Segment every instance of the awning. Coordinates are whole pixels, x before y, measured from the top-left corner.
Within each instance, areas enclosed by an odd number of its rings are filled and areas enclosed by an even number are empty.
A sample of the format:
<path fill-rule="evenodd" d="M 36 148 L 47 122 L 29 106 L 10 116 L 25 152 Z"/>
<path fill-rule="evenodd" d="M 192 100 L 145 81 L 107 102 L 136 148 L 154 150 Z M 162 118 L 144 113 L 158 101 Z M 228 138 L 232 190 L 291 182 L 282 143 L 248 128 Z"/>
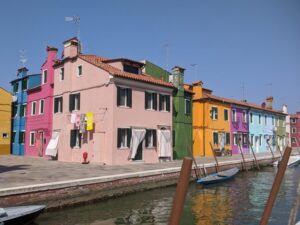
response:
<path fill-rule="evenodd" d="M 57 148 L 59 137 L 59 132 L 55 131 L 51 133 L 53 134 L 52 135 L 48 145 L 45 152 L 45 155 L 56 157 L 57 153 Z"/>

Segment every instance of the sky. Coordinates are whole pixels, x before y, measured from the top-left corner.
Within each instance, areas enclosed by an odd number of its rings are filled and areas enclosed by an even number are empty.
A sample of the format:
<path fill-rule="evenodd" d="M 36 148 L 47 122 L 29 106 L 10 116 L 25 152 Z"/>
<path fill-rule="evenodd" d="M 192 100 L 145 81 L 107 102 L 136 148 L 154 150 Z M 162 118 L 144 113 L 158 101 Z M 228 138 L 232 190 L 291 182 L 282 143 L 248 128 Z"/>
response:
<path fill-rule="evenodd" d="M 142 60 L 146 59 L 166 69 L 171 70 L 173 66 L 177 65 L 185 68 L 185 83 L 190 83 L 198 80 L 202 80 L 206 88 L 212 89 L 215 95 L 240 100 L 245 99 L 250 102 L 260 104 L 269 96 L 274 96 L 273 108 L 281 109 L 283 104 L 287 105 L 290 114 L 300 110 L 300 0 L 188 0 L 184 1 L 174 0 L 112 0 L 108 1 L 100 0 L 50 0 L 7 0 L 1 1 L 0 14 L 0 66 L 0 86 L 11 91 L 10 81 L 16 78 L 17 69 L 23 66 L 20 60 L 22 54 L 27 60 L 25 66 L 29 69 L 29 73 L 38 73 L 46 57 L 46 45 L 58 47 L 60 56 L 63 46 L 62 42 L 78 34 L 75 23 L 65 21 L 65 16 L 80 16 L 80 39 L 83 44 L 83 54 L 94 54 L 111 58 L 127 58 L 135 60 Z"/>

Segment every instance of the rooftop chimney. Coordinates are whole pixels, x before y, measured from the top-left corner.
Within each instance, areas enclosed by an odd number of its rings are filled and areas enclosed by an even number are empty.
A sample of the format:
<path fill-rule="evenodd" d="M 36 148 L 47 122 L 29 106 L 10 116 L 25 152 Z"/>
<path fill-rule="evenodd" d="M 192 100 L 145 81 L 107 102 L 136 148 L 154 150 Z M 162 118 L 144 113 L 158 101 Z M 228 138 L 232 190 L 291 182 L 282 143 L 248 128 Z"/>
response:
<path fill-rule="evenodd" d="M 266 103 L 264 101 L 261 105 L 262 108 L 266 108 Z"/>
<path fill-rule="evenodd" d="M 64 57 L 62 58 L 71 58 L 75 57 L 80 53 L 79 49 L 80 45 L 79 47 L 79 42 L 77 38 L 75 37 L 73 38 L 72 38 L 63 42 L 64 46 L 64 50 L 63 53 Z"/>
<path fill-rule="evenodd" d="M 288 113 L 288 110 L 287 105 L 284 104 L 282 108 L 282 112 L 286 114 Z"/>
<path fill-rule="evenodd" d="M 20 68 L 18 70 L 17 77 L 25 77 L 27 75 L 28 69 L 25 67 Z"/>
<path fill-rule="evenodd" d="M 181 67 L 177 66 L 174 66 L 172 69 L 172 75 L 173 77 L 172 82 L 175 87 L 179 89 L 183 89 L 184 73 L 185 69 Z"/>
<path fill-rule="evenodd" d="M 272 109 L 273 107 L 272 108 L 273 102 L 273 98 L 274 97 L 270 96 L 266 98 L 266 108 L 268 109 Z"/>

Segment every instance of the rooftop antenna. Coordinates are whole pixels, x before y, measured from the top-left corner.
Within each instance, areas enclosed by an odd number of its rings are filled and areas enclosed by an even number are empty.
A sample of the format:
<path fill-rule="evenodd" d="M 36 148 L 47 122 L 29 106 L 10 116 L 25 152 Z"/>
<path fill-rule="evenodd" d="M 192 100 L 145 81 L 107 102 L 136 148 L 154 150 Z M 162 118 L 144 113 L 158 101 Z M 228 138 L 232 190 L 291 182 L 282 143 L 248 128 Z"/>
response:
<path fill-rule="evenodd" d="M 166 69 L 168 72 L 169 64 L 168 66 L 169 61 L 168 63 L 169 59 L 169 44 L 167 43 L 163 45 L 163 48 L 167 49 L 166 50 Z"/>
<path fill-rule="evenodd" d="M 194 68 L 194 81 L 196 81 L 198 72 L 198 64 L 194 63 L 194 64 L 189 65 Z"/>
<path fill-rule="evenodd" d="M 22 67 L 25 67 L 25 65 L 27 61 L 26 55 L 26 51 L 27 50 L 23 49 L 21 50 L 20 51 L 20 61 L 22 65 Z"/>
<path fill-rule="evenodd" d="M 78 40 L 80 40 L 80 17 L 75 15 L 76 16 L 65 17 L 65 21 L 68 22 L 73 22 L 76 26 L 77 31 L 77 35 L 76 35 Z"/>

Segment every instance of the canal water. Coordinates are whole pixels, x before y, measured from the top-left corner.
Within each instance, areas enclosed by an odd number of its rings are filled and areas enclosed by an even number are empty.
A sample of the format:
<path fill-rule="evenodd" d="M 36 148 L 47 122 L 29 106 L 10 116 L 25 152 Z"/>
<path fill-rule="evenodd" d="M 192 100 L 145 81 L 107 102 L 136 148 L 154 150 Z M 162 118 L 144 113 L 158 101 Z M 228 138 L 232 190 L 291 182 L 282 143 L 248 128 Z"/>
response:
<path fill-rule="evenodd" d="M 232 181 L 217 185 L 204 187 L 191 183 L 187 197 L 181 221 L 181 225 L 255 225 L 259 223 L 262 213 L 277 171 L 277 169 L 272 167 L 267 167 L 258 172 L 256 171 L 240 172 Z M 36 221 L 36 225 L 109 225 L 113 224 L 122 225 L 130 225 L 134 224 L 149 225 L 163 225 L 167 224 L 176 187 L 170 187 L 130 195 L 123 197 L 93 204 L 46 213 L 40 216 Z M 296 191 L 300 177 L 300 167 L 296 167 L 287 169 L 282 185 L 272 212 L 272 216 L 269 223 L 271 225 L 283 225 L 288 224 L 289 214 L 295 200 Z M 300 221 L 300 210 L 298 210 L 298 216 L 297 221 Z"/>

